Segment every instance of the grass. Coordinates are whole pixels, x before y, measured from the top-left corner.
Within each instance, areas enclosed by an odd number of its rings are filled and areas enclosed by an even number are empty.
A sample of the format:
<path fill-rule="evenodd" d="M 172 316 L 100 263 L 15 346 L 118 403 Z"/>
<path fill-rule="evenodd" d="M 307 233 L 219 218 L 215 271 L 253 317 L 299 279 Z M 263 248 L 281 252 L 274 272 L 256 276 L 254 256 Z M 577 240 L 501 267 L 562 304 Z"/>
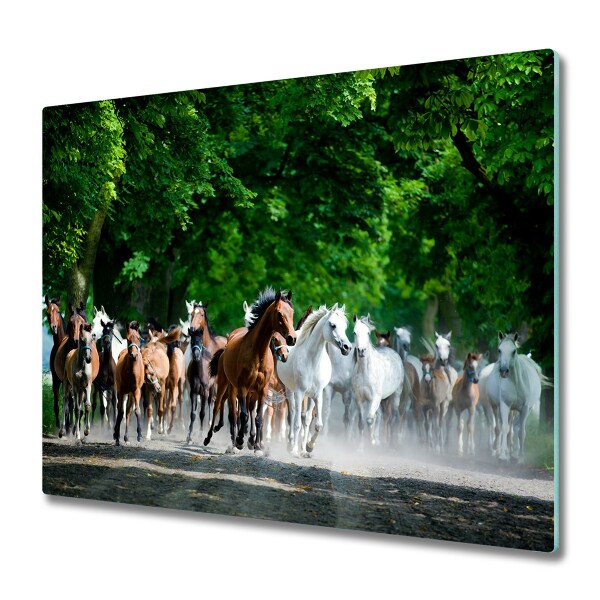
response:
<path fill-rule="evenodd" d="M 527 433 L 525 443 L 525 462 L 535 467 L 554 473 L 554 435 L 553 431 L 540 426 L 538 420 L 531 418 L 527 425 Z"/>

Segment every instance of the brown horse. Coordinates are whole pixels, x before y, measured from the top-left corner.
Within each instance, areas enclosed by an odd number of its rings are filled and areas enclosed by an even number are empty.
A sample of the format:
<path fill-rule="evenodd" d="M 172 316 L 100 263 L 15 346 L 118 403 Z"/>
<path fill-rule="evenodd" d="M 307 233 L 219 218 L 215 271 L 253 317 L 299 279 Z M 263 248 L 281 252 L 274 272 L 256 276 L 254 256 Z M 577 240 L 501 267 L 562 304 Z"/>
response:
<path fill-rule="evenodd" d="M 52 387 L 54 402 L 55 423 L 57 428 L 60 426 L 59 413 L 59 391 L 61 383 L 61 379 L 59 378 L 54 365 L 57 351 L 61 343 L 67 334 L 64 318 L 60 312 L 60 298 L 54 298 L 50 301 L 47 295 L 45 296 L 46 310 L 47 317 L 53 338 L 53 345 L 50 356 L 50 366 L 52 378 Z"/>
<path fill-rule="evenodd" d="M 117 402 L 116 375 L 116 363 L 113 356 L 112 349 L 114 322 L 110 321 L 107 323 L 100 319 L 102 330 L 100 360 L 100 366 L 98 375 L 94 381 L 92 404 L 92 424 L 97 402 L 97 395 L 100 394 L 100 402 L 101 428 L 106 423 L 109 429 L 114 426 L 114 422 L 116 422 Z M 110 418 L 110 409 L 111 407 L 114 419 L 112 426 Z"/>
<path fill-rule="evenodd" d="M 167 433 L 171 434 L 177 408 L 179 408 L 178 419 L 180 422 L 182 429 L 184 429 L 183 416 L 183 396 L 185 377 L 185 366 L 183 353 L 179 346 L 179 339 L 181 335 L 181 328 L 177 326 L 169 329 L 169 335 L 176 335 L 177 339 L 167 345 L 167 356 L 169 360 L 169 372 L 165 384 L 166 389 L 165 398 L 165 406 L 169 421 Z"/>
<path fill-rule="evenodd" d="M 444 446 L 443 439 L 444 430 L 443 425 L 448 405 L 448 380 L 441 366 L 437 366 L 436 358 L 431 355 L 422 355 L 421 359 L 423 370 L 423 377 L 420 383 L 419 406 L 424 418 L 427 440 L 430 448 L 439 453 L 443 451 Z"/>
<path fill-rule="evenodd" d="M 457 380 L 452 390 L 452 404 L 458 420 L 458 454 L 463 455 L 463 435 L 464 423 L 462 417 L 462 413 L 466 410 L 468 411 L 467 432 L 467 453 L 472 455 L 475 453 L 474 444 L 474 427 L 476 410 L 479 399 L 478 372 L 478 368 L 482 355 L 477 353 L 468 353 L 464 363 L 463 373 Z M 448 427 L 450 426 L 451 416 L 452 412 L 448 412 Z"/>
<path fill-rule="evenodd" d="M 75 410 L 74 433 L 78 441 L 81 441 L 80 424 L 83 405 L 85 401 L 85 436 L 89 435 L 92 384 L 99 371 L 99 358 L 92 334 L 92 327 L 91 323 L 85 323 L 79 328 L 78 347 L 70 351 L 66 358 L 64 371 L 65 377 L 63 383 L 64 399 L 72 393 L 75 403 Z M 63 400 L 63 423 L 67 408 L 65 400 Z"/>
<path fill-rule="evenodd" d="M 266 400 L 263 409 L 263 417 L 265 433 L 264 438 L 267 445 L 271 442 L 272 434 L 274 431 L 278 436 L 278 440 L 282 442 L 285 438 L 285 434 L 287 421 L 287 403 L 285 393 L 285 387 L 279 378 L 275 368 L 270 381 Z M 276 331 L 271 339 L 270 347 L 274 360 L 286 363 L 289 352 L 285 339 Z M 298 331 L 306 318 L 312 311 L 312 306 L 296 328 Z"/>
<path fill-rule="evenodd" d="M 375 329 L 376 345 L 379 347 L 391 347 L 391 331 L 385 332 L 379 332 Z"/>
<path fill-rule="evenodd" d="M 414 418 L 418 436 L 422 441 L 424 437 L 423 420 L 423 412 L 419 406 L 420 384 L 417 370 L 413 364 L 407 360 L 403 360 L 404 370 L 404 383 L 401 395 L 399 411 L 400 416 L 399 425 L 399 435 L 403 436 L 405 423 L 409 409 L 412 408 L 412 414 Z"/>
<path fill-rule="evenodd" d="M 155 400 L 158 420 L 158 434 L 165 433 L 166 426 L 164 416 L 165 410 L 166 382 L 169 375 L 170 363 L 166 347 L 179 339 L 181 328 L 177 327 L 167 335 L 161 334 L 150 335 L 150 341 L 141 349 L 145 372 L 145 385 L 144 394 L 148 401 L 147 406 L 147 432 L 146 439 L 151 439 L 151 431 L 153 420 L 153 399 Z"/>
<path fill-rule="evenodd" d="M 120 445 L 120 428 L 123 417 L 126 410 L 126 421 L 124 441 L 128 443 L 128 424 L 131 412 L 134 406 L 137 420 L 137 442 L 141 441 L 142 436 L 141 429 L 141 411 L 140 407 L 141 391 L 144 380 L 144 364 L 141 356 L 139 325 L 138 321 L 132 321 L 127 326 L 127 349 L 121 351 L 117 362 L 116 377 L 118 411 L 113 435 L 116 445 Z"/>
<path fill-rule="evenodd" d="M 67 333 L 58 346 L 53 363 L 55 372 L 57 377 L 63 385 L 63 411 L 67 411 L 63 416 L 61 427 L 59 431 L 59 437 L 61 437 L 66 433 L 68 434 L 70 430 L 72 406 L 72 399 L 69 391 L 65 389 L 66 378 L 65 377 L 65 364 L 68 353 L 77 347 L 81 325 L 87 322 L 82 302 L 79 307 L 69 306 L 70 317 L 67 326 Z"/>
<path fill-rule="evenodd" d="M 218 389 L 211 426 L 203 445 L 208 445 L 213 434 L 216 415 L 226 394 L 228 399 L 230 430 L 232 443 L 238 450 L 243 448 L 244 434 L 249 412 L 255 416 L 255 435 L 250 440 L 255 452 L 260 452 L 260 434 L 262 430 L 262 411 L 274 367 L 273 357 L 270 348 L 271 338 L 276 331 L 283 335 L 288 346 L 296 343 L 296 332 L 293 326 L 293 309 L 291 291 L 285 297 L 279 290 L 276 294 L 271 288 L 266 288 L 252 307 L 254 318 L 251 324 L 231 333 L 225 349 L 216 353 L 211 362 L 211 374 L 217 372 L 217 383 Z M 240 402 L 240 426 L 237 426 L 237 398 Z"/>

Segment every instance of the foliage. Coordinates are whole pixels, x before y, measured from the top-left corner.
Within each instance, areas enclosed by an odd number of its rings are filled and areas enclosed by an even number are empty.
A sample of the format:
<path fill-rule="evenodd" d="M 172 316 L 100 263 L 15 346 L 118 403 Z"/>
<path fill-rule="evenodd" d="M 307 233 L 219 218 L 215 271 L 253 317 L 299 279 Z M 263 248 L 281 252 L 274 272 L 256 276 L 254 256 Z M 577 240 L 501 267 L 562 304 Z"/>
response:
<path fill-rule="evenodd" d="M 251 301 L 265 284 L 291 289 L 300 312 L 309 305 L 345 303 L 349 312 L 371 313 L 382 329 L 411 322 L 417 329 L 429 299 L 450 302 L 461 323 L 461 349 L 493 345 L 497 329 L 528 328 L 538 358 L 546 369 L 553 365 L 553 54 L 542 51 L 176 93 L 53 109 L 44 121 L 44 246 L 45 288 L 61 289 L 64 271 L 79 257 L 87 221 L 102 202 L 110 207 L 97 256 L 103 268 L 95 270 L 95 291 L 124 318 L 145 313 L 173 321 L 184 314 L 183 297 L 209 302 L 212 325 L 222 333 L 242 324 L 241 301 Z M 445 314 L 440 307 L 440 328 Z"/>

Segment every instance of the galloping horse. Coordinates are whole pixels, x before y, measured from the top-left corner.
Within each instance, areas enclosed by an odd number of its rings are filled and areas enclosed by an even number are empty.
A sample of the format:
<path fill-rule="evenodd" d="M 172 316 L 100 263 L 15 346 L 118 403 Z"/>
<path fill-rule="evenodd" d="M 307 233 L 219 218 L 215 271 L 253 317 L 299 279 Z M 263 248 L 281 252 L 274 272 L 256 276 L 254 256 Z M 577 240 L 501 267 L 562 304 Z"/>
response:
<path fill-rule="evenodd" d="M 448 389 L 449 385 L 447 377 L 438 363 L 437 359 L 430 355 L 423 355 L 421 359 L 423 376 L 420 383 L 420 388 L 418 408 L 423 413 L 427 440 L 430 448 L 441 454 L 444 447 L 444 430 L 443 425 L 448 406 Z"/>
<path fill-rule="evenodd" d="M 131 412 L 134 405 L 137 421 L 137 441 L 141 441 L 142 436 L 141 429 L 141 411 L 140 407 L 141 389 L 144 382 L 144 366 L 141 354 L 140 343 L 139 322 L 133 321 L 127 325 L 127 350 L 122 351 L 117 364 L 116 377 L 118 411 L 113 435 L 116 445 L 120 445 L 120 428 L 123 417 L 126 410 L 126 423 L 124 441 L 128 442 L 128 425 Z"/>
<path fill-rule="evenodd" d="M 70 304 L 69 309 L 71 315 L 67 327 L 67 334 L 61 342 L 56 352 L 54 360 L 54 370 L 56 375 L 63 385 L 63 411 L 68 411 L 63 416 L 61 428 L 59 431 L 59 437 L 70 431 L 70 424 L 72 405 L 68 382 L 65 384 L 66 380 L 65 371 L 65 364 L 68 353 L 77 347 L 79 338 L 80 328 L 87 321 L 82 302 L 78 308 Z"/>
<path fill-rule="evenodd" d="M 300 452 L 304 457 L 312 452 L 317 438 L 323 426 L 323 390 L 331 378 L 331 361 L 326 349 L 326 345 L 332 345 L 347 356 L 353 347 L 346 336 L 347 320 L 345 314 L 345 307 L 340 307 L 336 304 L 330 309 L 323 305 L 308 317 L 300 329 L 296 344 L 289 352 L 288 361 L 277 363 L 277 374 L 286 388 L 290 418 L 289 449 L 293 456 L 298 456 Z M 302 406 L 305 395 L 309 398 L 306 413 L 306 420 L 301 442 L 300 435 Z M 313 406 L 315 410 L 315 431 L 309 441 L 310 427 L 313 415 Z"/>
<path fill-rule="evenodd" d="M 468 353 L 463 366 L 463 373 L 457 380 L 452 390 L 452 404 L 458 420 L 458 454 L 463 455 L 463 435 L 464 423 L 462 419 L 462 414 L 466 409 L 469 412 L 467 425 L 467 453 L 472 455 L 475 453 L 474 442 L 474 431 L 475 417 L 477 406 L 479 400 L 478 371 L 478 364 L 482 354 Z M 451 413 L 448 413 L 448 427 L 450 426 L 451 418 Z"/>
<path fill-rule="evenodd" d="M 255 421 L 256 433 L 252 442 L 255 452 L 260 452 L 260 435 L 262 428 L 262 409 L 274 367 L 270 345 L 273 334 L 277 331 L 283 335 L 288 346 L 293 346 L 296 341 L 296 333 L 293 327 L 293 309 L 291 291 L 285 297 L 280 290 L 276 294 L 272 288 L 267 288 L 260 295 L 258 299 L 253 305 L 253 321 L 249 328 L 241 328 L 231 333 L 226 347 L 215 354 L 211 362 L 211 374 L 217 373 L 217 384 L 218 388 L 211 426 L 203 445 L 208 445 L 214 431 L 216 416 L 226 393 L 228 398 L 230 430 L 232 443 L 238 450 L 243 448 L 244 430 L 248 421 L 248 410 L 256 413 Z M 240 402 L 240 426 L 237 428 L 237 401 L 238 397 Z M 251 406 L 247 405 L 250 396 Z"/>
<path fill-rule="evenodd" d="M 45 300 L 47 311 L 47 317 L 53 338 L 53 345 L 49 360 L 52 378 L 52 387 L 54 402 L 54 410 L 56 427 L 60 427 L 59 414 L 59 389 L 61 384 L 61 380 L 57 374 L 54 363 L 59 346 L 67 334 L 64 318 L 60 312 L 60 298 L 54 298 L 50 301 L 46 295 Z"/>
<path fill-rule="evenodd" d="M 374 347 L 370 340 L 370 333 L 374 328 L 369 316 L 358 319 L 354 314 L 354 332 L 356 352 L 356 365 L 352 379 L 352 384 L 355 398 L 357 403 L 359 420 L 358 425 L 362 443 L 362 435 L 365 420 L 369 428 L 370 440 L 372 444 L 379 444 L 379 440 L 374 423 L 377 412 L 383 401 L 384 419 L 387 430 L 388 440 L 392 445 L 395 441 L 394 436 L 395 425 L 399 418 L 399 405 L 404 379 L 404 368 L 400 356 L 389 347 Z"/>
<path fill-rule="evenodd" d="M 98 373 L 99 367 L 99 356 L 92 335 L 92 327 L 91 323 L 85 323 L 79 328 L 78 347 L 68 353 L 65 363 L 64 398 L 68 396 L 68 390 L 72 393 L 75 401 L 75 410 L 74 433 L 78 441 L 81 441 L 80 424 L 83 403 L 85 402 L 85 436 L 89 435 L 90 425 L 91 396 L 92 384 Z M 65 415 L 68 409 L 64 400 L 63 405 L 63 426 L 65 419 Z"/>
<path fill-rule="evenodd" d="M 391 347 L 391 331 L 383 332 L 379 332 L 375 329 L 374 331 L 376 340 L 376 345 L 379 347 Z"/>
<path fill-rule="evenodd" d="M 106 323 L 101 319 L 102 328 L 100 361 L 99 372 L 94 381 L 92 404 L 92 423 L 94 417 L 97 395 L 99 392 L 101 400 L 100 404 L 101 426 L 103 427 L 105 423 L 111 429 L 110 408 L 112 407 L 113 416 L 116 422 L 117 399 L 116 378 L 116 363 L 113 357 L 112 350 L 113 349 L 114 323 L 110 321 Z"/>
<path fill-rule="evenodd" d="M 167 345 L 167 354 L 169 361 L 169 372 L 165 383 L 166 387 L 165 404 L 167 412 L 170 416 L 168 429 L 167 433 L 171 433 L 177 409 L 179 407 L 179 418 L 182 429 L 185 429 L 183 417 L 183 396 L 185 376 L 185 368 L 183 352 L 178 346 L 178 342 L 181 334 L 181 328 L 177 326 L 169 329 L 169 335 L 176 335 L 176 340 Z"/>
<path fill-rule="evenodd" d="M 269 389 L 263 410 L 263 418 L 264 440 L 267 445 L 271 442 L 273 431 L 277 432 L 279 441 L 284 440 L 287 422 L 287 404 L 285 394 L 285 387 L 277 375 L 277 370 L 274 369 L 269 385 Z M 289 349 L 282 335 L 275 331 L 271 340 L 270 346 L 274 359 L 279 362 L 286 362 L 289 355 Z M 309 310 L 312 312 L 312 306 Z"/>
<path fill-rule="evenodd" d="M 147 432 L 146 439 L 150 440 L 153 420 L 153 399 L 155 399 L 158 419 L 158 434 L 164 434 L 166 425 L 164 420 L 166 387 L 166 383 L 170 368 L 170 363 L 167 351 L 167 345 L 179 339 L 180 331 L 178 326 L 166 336 L 161 328 L 161 333 L 151 330 L 149 342 L 143 347 L 141 351 L 144 368 L 144 380 L 145 386 L 144 393 L 147 400 Z"/>
<path fill-rule="evenodd" d="M 208 406 L 210 419 L 210 407 L 214 405 L 214 399 L 216 395 L 216 377 L 211 377 L 209 370 L 209 364 L 214 355 L 227 344 L 227 338 L 214 333 L 209 323 L 207 308 L 208 304 L 204 304 L 193 301 L 189 303 L 185 301 L 188 312 L 189 334 L 192 328 L 196 331 L 196 343 L 190 341 L 184 352 L 184 364 L 185 374 L 189 373 L 190 367 L 194 372 L 195 384 L 200 395 L 201 404 L 200 415 L 201 421 L 200 425 L 202 433 L 205 407 Z M 197 407 L 197 397 L 195 407 L 191 395 L 191 386 L 186 380 L 186 384 L 184 390 L 185 396 L 190 398 L 191 410 L 194 414 L 194 420 Z M 196 355 L 200 362 L 191 368 L 193 350 L 193 346 L 197 347 Z M 192 434 L 193 422 L 191 422 L 187 440 L 190 444 Z M 202 332 L 199 339 L 197 332 Z"/>
<path fill-rule="evenodd" d="M 509 453 L 521 463 L 524 459 L 524 446 L 526 434 L 526 424 L 529 413 L 540 401 L 542 386 L 551 387 L 551 381 L 541 373 L 541 369 L 530 357 L 518 353 L 518 333 L 504 335 L 499 331 L 498 361 L 490 364 L 481 371 L 479 385 L 481 397 L 485 397 L 491 404 L 496 421 L 496 437 L 494 447 L 495 452 L 501 460 L 509 459 Z M 509 431 L 509 413 L 514 410 L 517 414 L 513 424 L 514 432 L 512 449 L 508 447 L 507 439 Z"/>

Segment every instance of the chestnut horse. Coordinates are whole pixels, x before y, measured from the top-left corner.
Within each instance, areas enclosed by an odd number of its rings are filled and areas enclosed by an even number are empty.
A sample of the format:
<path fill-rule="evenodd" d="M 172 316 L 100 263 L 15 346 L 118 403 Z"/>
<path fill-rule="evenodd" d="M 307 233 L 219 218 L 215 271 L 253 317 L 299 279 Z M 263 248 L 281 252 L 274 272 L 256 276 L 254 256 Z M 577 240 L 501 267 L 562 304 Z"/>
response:
<path fill-rule="evenodd" d="M 292 291 L 285 296 L 279 290 L 276 294 L 272 288 L 266 288 L 251 308 L 254 318 L 250 326 L 242 328 L 231 333 L 226 348 L 215 354 L 211 362 L 211 374 L 217 373 L 217 385 L 218 389 L 211 426 L 203 445 L 208 445 L 214 432 L 215 418 L 227 393 L 228 399 L 230 430 L 232 442 L 231 451 L 243 448 L 245 430 L 248 420 L 248 413 L 255 414 L 255 434 L 249 439 L 256 453 L 261 452 L 260 437 L 262 429 L 262 410 L 275 364 L 269 347 L 273 335 L 276 331 L 283 335 L 288 346 L 296 344 L 296 332 L 293 325 Z M 237 401 L 238 397 L 240 402 L 240 425 L 237 427 Z"/>
<path fill-rule="evenodd" d="M 120 445 L 120 428 L 123 417 L 126 410 L 126 420 L 124 441 L 128 443 L 128 424 L 131 412 L 134 406 L 137 420 L 137 441 L 141 441 L 142 436 L 141 429 L 141 411 L 140 407 L 141 391 L 144 380 L 144 364 L 141 356 L 139 325 L 138 321 L 132 321 L 127 326 L 127 349 L 120 353 L 116 369 L 116 379 L 118 411 L 113 435 L 116 445 Z"/>
<path fill-rule="evenodd" d="M 462 419 L 462 413 L 468 409 L 467 436 L 467 453 L 472 455 L 475 453 L 474 444 L 474 431 L 475 417 L 477 406 L 479 400 L 478 371 L 479 361 L 483 355 L 469 352 L 466 358 L 463 367 L 463 374 L 459 376 L 452 390 L 452 404 L 458 420 L 458 454 L 463 455 L 463 435 L 464 423 Z M 448 412 L 448 429 L 450 426 L 452 413 Z"/>
<path fill-rule="evenodd" d="M 85 436 L 89 435 L 92 384 L 99 371 L 99 358 L 92 334 L 92 327 L 91 323 L 84 323 L 79 329 L 78 346 L 69 352 L 66 358 L 64 371 L 65 375 L 63 383 L 64 394 L 63 403 L 63 423 L 67 408 L 65 399 L 72 393 L 75 403 L 74 434 L 79 442 L 81 441 L 80 424 L 83 405 L 85 401 Z"/>
<path fill-rule="evenodd" d="M 423 355 L 421 358 L 423 374 L 420 384 L 419 403 L 418 410 L 421 410 L 424 418 L 426 434 L 426 438 L 430 448 L 441 454 L 444 446 L 443 436 L 444 432 L 443 425 L 448 406 L 448 379 L 438 360 L 431 355 Z"/>
<path fill-rule="evenodd" d="M 165 422 L 164 418 L 166 389 L 166 384 L 170 369 L 170 363 L 167 351 L 167 346 L 179 339 L 181 328 L 177 327 L 167 335 L 163 333 L 154 335 L 150 334 L 150 341 L 142 348 L 142 352 L 145 374 L 145 388 L 144 392 L 148 400 L 147 409 L 147 432 L 146 439 L 151 439 L 151 431 L 153 419 L 153 408 L 152 397 L 156 402 L 159 435 L 165 433 Z"/>
<path fill-rule="evenodd" d="M 177 335 L 176 339 L 167 345 L 167 356 L 169 360 L 169 372 L 165 384 L 166 388 L 165 399 L 165 407 L 167 414 L 170 418 L 167 433 L 171 433 L 176 412 L 179 407 L 178 416 L 182 429 L 185 429 L 183 421 L 183 394 L 185 378 L 185 372 L 184 355 L 180 348 L 180 344 L 179 339 L 181 335 L 181 328 L 177 326 L 169 328 L 169 336 Z"/>
<path fill-rule="evenodd" d="M 59 412 L 59 392 L 61 381 L 56 371 L 54 364 L 58 348 L 63 340 L 67 337 L 67 332 L 63 316 L 60 312 L 60 298 L 54 298 L 50 300 L 45 295 L 46 310 L 48 322 L 53 336 L 53 345 L 49 360 L 52 378 L 52 387 L 54 402 L 54 410 L 56 427 L 60 427 Z"/>

